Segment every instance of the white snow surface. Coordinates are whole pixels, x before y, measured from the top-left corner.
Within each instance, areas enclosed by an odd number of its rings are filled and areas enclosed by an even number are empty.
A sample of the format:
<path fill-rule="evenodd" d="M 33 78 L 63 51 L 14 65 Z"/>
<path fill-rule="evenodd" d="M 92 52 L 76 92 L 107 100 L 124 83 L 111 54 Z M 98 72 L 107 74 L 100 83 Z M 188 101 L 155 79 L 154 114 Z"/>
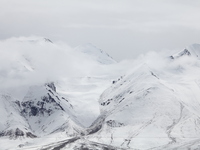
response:
<path fill-rule="evenodd" d="M 105 64 L 109 64 L 116 63 L 116 61 L 110 56 L 105 52 L 102 50 L 96 47 L 90 43 L 88 43 L 83 45 L 82 45 L 75 48 L 76 51 L 81 51 L 79 52 L 85 53 L 85 54 L 90 56 L 90 60 L 91 58 L 95 60 L 96 60 L 100 63 Z"/>
<path fill-rule="evenodd" d="M 200 45 L 195 43 L 176 53 L 162 53 L 150 52 L 141 56 L 135 60 L 128 60 L 116 63 L 108 54 L 90 44 L 79 46 L 74 49 L 62 43 L 55 43 L 48 39 L 39 37 L 21 37 L 6 40 L 0 42 L 0 80 L 1 84 L 0 89 L 0 144 L 0 149 L 33 149 L 82 149 L 86 148 L 91 149 L 137 149 L 141 150 L 152 149 L 198 149 L 200 144 L 200 76 Z M 26 133 L 36 136 L 35 138 L 26 136 Z M 18 129 L 25 134 L 18 136 Z"/>
<path fill-rule="evenodd" d="M 146 149 L 154 148 L 161 149 L 167 149 L 173 145 L 177 148 L 185 142 L 188 143 L 189 147 L 194 144 L 190 144 L 200 136 L 200 130 L 199 126 L 200 120 L 200 88 L 199 83 L 200 79 L 199 75 L 200 71 L 200 62 L 197 56 L 193 57 L 190 55 L 183 55 L 174 59 L 158 58 L 157 56 L 153 56 L 162 63 L 155 65 L 153 60 L 146 60 L 141 64 L 136 66 L 127 74 L 119 79 L 101 95 L 100 101 L 102 118 L 104 118 L 101 129 L 97 132 L 88 136 L 89 140 L 113 145 L 125 148 Z M 199 52 L 195 48 L 196 53 Z M 151 56 L 156 54 L 151 54 Z"/>

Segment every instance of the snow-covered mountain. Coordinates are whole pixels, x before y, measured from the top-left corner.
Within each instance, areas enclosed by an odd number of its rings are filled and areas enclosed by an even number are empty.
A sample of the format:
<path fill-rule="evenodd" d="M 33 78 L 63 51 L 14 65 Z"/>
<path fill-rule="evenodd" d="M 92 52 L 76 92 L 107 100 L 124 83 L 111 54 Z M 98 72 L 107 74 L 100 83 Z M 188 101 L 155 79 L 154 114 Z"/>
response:
<path fill-rule="evenodd" d="M 1 100 L 1 117 L 4 118 L 0 123 L 0 134 L 3 139 L 8 138 L 15 139 L 16 141 L 22 139 L 26 141 L 26 138 L 48 138 L 49 135 L 58 135 L 56 138 L 61 134 L 65 137 L 71 137 L 83 134 L 83 127 L 88 126 L 98 117 L 99 113 L 98 97 L 109 85 L 111 82 L 111 78 L 100 71 L 99 68 L 106 71 L 108 66 L 105 61 L 111 59 L 108 55 L 101 54 L 103 64 L 98 62 L 101 59 L 96 60 L 91 54 L 87 54 L 73 49 L 63 44 L 57 44 L 46 38 L 34 37 L 22 37 L 20 38 L 14 38 L 3 41 L 0 42 L 1 64 L 0 74 L 1 88 L 0 86 Z M 84 105 L 85 109 L 81 111 L 81 109 Z M 98 52 L 94 49 L 94 53 Z M 94 107 L 87 107 L 91 105 Z M 19 145 L 20 142 L 16 144 Z"/>
<path fill-rule="evenodd" d="M 82 127 L 81 129 L 81 124 L 77 122 L 75 117 L 74 116 L 73 111 L 73 107 L 66 98 L 65 98 L 61 96 L 56 92 L 56 88 L 53 83 L 49 83 L 44 86 L 36 86 L 30 87 L 29 91 L 28 92 L 25 96 L 21 103 L 22 110 L 21 112 L 24 117 L 27 121 L 30 126 L 31 130 L 37 135 L 43 136 L 46 135 L 56 132 L 62 131 L 66 132 L 66 135 L 70 136 L 74 136 L 81 133 Z"/>
<path fill-rule="evenodd" d="M 125 75 L 114 81 L 112 86 L 105 91 L 101 96 L 99 103 L 100 103 L 101 115 L 96 122 L 90 129 L 92 131 L 97 129 L 97 132 L 88 136 L 89 141 L 99 142 L 120 147 L 127 149 L 148 149 L 152 148 L 159 149 L 166 149 L 187 147 L 194 146 L 194 148 L 196 143 L 192 144 L 195 140 L 199 139 L 200 133 L 199 124 L 200 126 L 200 88 L 199 83 L 200 79 L 199 75 L 200 71 L 200 63 L 197 55 L 200 51 L 199 47 L 195 44 L 189 47 L 194 48 L 189 51 L 184 50 L 176 55 L 176 60 L 172 60 L 166 59 L 165 66 L 154 66 L 144 63 L 137 66 L 130 73 Z"/>
<path fill-rule="evenodd" d="M 20 102 L 17 100 L 13 99 L 10 95 L 2 94 L 1 93 L 0 100 L 0 114 L 1 118 L 0 125 L 0 137 L 4 137 L 5 136 L 10 138 L 11 139 L 15 139 L 21 137 L 27 137 L 34 138 L 36 137 L 31 130 L 29 125 L 26 121 L 24 117 L 22 117 L 21 112 L 20 106 Z"/>
<path fill-rule="evenodd" d="M 66 45 L 55 43 L 48 39 L 34 37 L 29 38 L 15 38 L 0 42 L 0 62 L 1 66 L 0 71 L 0 79 L 1 83 L 0 92 L 0 114 L 1 118 L 0 125 L 0 149 L 81 149 L 96 149 L 100 150 L 105 149 L 132 149 L 181 149 L 198 149 L 200 144 L 200 76 L 200 62 L 199 58 L 200 52 L 200 44 L 194 44 L 187 47 L 179 52 L 165 55 L 151 52 L 135 60 L 116 63 L 111 57 L 101 50 L 90 44 L 78 47 L 74 50 Z M 12 144 L 8 144 L 12 139 Z"/>
<path fill-rule="evenodd" d="M 171 56 L 169 56 L 173 59 L 178 58 L 182 56 L 186 55 L 194 57 L 200 57 L 200 44 L 193 44 L 189 46 L 182 51 L 179 52 Z"/>

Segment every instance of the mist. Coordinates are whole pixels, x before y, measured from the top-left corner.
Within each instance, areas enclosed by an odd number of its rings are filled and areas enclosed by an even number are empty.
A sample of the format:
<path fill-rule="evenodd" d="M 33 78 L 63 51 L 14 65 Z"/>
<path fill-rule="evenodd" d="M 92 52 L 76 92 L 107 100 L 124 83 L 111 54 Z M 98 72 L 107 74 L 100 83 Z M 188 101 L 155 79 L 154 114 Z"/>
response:
<path fill-rule="evenodd" d="M 33 35 L 50 38 L 54 41 L 63 41 L 72 47 L 75 47 L 87 43 L 91 43 L 104 50 L 114 57 L 114 59 L 118 61 L 125 59 L 129 59 L 136 58 L 143 53 L 150 51 L 159 51 L 165 49 L 181 49 L 190 44 L 196 43 L 200 43 L 200 27 L 199 16 L 200 12 L 199 8 L 200 2 L 197 0 L 190 1 L 186 0 L 179 1 L 175 0 L 162 1 L 156 0 L 141 1 L 137 0 L 124 0 L 123 2 L 119 0 L 115 0 L 115 2 L 103 0 L 101 1 L 97 1 L 87 0 L 83 2 L 78 0 L 70 1 L 68 0 L 64 1 L 60 0 L 56 1 L 49 0 L 48 2 L 43 0 L 39 1 L 29 0 L 30 1 L 20 0 L 16 1 L 12 0 L 1 0 L 0 13 L 1 24 L 0 25 L 0 39 L 6 39 L 15 36 L 31 36 Z"/>

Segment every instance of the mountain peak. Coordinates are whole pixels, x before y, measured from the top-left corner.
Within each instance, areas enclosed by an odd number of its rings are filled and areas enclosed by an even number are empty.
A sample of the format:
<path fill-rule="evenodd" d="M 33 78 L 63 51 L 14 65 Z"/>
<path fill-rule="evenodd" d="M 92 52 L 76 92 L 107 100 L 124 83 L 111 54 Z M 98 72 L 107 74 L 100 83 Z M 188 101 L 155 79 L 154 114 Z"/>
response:
<path fill-rule="evenodd" d="M 117 62 L 112 58 L 112 57 L 102 50 L 98 48 L 92 44 L 90 43 L 86 43 L 88 44 L 84 44 L 79 46 L 75 48 L 75 50 L 86 54 L 90 56 L 93 56 L 91 57 L 99 62 L 99 63 L 104 64 L 112 64 Z"/>
<path fill-rule="evenodd" d="M 183 50 L 170 56 L 171 59 L 175 59 L 183 56 L 188 56 L 199 57 L 200 55 L 200 44 L 193 44 L 187 47 Z"/>
<path fill-rule="evenodd" d="M 175 59 L 183 56 L 187 56 L 185 55 L 190 56 L 191 54 L 191 52 L 187 49 L 185 49 L 175 54 L 170 56 L 171 59 Z"/>

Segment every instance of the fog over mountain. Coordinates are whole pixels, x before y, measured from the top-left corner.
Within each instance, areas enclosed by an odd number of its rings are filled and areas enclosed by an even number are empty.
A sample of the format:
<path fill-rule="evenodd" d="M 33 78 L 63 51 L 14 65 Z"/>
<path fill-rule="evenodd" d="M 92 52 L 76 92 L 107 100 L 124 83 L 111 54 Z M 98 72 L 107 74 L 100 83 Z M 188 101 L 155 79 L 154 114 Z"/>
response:
<path fill-rule="evenodd" d="M 200 0 L 180 0 L 169 0 L 165 1 L 155 0 L 117 0 L 113 1 L 101 0 L 96 1 L 92 0 L 64 0 L 66 1 L 60 0 L 39 0 L 41 1 L 33 0 L 0 0 L 0 18 L 1 22 L 0 27 L 0 39 L 3 40 L 11 37 L 28 36 L 36 35 L 38 36 L 47 37 L 54 41 L 63 41 L 74 47 L 87 43 L 91 43 L 109 53 L 115 60 L 119 61 L 119 60 L 136 58 L 141 54 L 150 51 L 157 51 L 169 49 L 179 50 L 193 43 L 199 43 L 200 35 L 200 22 L 199 18 L 200 10 L 199 8 L 200 4 Z"/>
<path fill-rule="evenodd" d="M 141 55 L 136 59 L 120 61 L 116 61 L 106 52 L 102 49 L 90 43 L 78 46 L 75 49 L 62 42 L 55 42 L 51 39 L 34 36 L 29 37 L 24 37 L 12 38 L 0 41 L 0 119 L 0 149 L 6 149 L 10 150 L 15 149 L 23 150 L 66 149 L 80 150 L 85 149 L 95 149 L 99 150 L 108 149 L 158 149 L 198 149 L 200 142 L 200 107 L 200 79 L 199 75 L 200 71 L 200 44 L 193 44 L 177 51 L 172 50 L 156 52 L 152 51 L 145 54 Z"/>

